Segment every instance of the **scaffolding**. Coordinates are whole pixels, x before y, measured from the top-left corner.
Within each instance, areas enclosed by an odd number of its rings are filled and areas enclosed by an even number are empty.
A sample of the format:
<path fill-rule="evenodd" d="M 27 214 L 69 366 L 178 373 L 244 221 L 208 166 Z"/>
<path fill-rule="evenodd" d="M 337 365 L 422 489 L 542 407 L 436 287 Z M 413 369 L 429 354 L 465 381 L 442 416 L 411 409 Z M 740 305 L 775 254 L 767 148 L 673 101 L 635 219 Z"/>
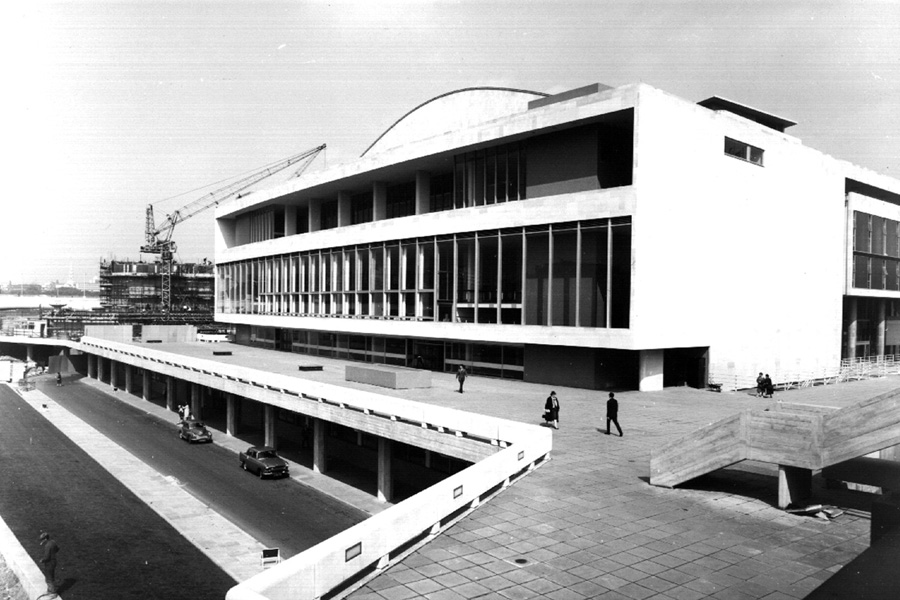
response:
<path fill-rule="evenodd" d="M 101 261 L 99 273 L 102 309 L 107 312 L 152 315 L 158 315 L 160 321 L 165 320 L 171 321 L 178 315 L 200 314 L 211 323 L 214 310 L 214 266 L 211 262 L 193 263 L 173 263 L 171 275 L 171 312 L 167 310 L 162 287 L 164 265 L 159 262 L 129 261 Z M 192 323 L 198 321 L 191 318 Z"/>

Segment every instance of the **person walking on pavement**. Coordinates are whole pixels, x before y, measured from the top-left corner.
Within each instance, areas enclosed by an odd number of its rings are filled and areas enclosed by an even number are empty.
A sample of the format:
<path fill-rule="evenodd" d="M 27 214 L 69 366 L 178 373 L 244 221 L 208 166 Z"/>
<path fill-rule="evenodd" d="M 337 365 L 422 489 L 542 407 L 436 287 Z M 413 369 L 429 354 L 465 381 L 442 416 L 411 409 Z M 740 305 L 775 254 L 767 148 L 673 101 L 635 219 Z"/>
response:
<path fill-rule="evenodd" d="M 760 372 L 756 380 L 757 384 L 757 397 L 762 397 L 764 394 L 764 387 L 765 383 L 764 382 L 765 378 L 762 372 Z"/>
<path fill-rule="evenodd" d="M 547 421 L 552 422 L 554 429 L 559 429 L 558 423 L 559 417 L 559 411 L 560 405 L 555 391 L 551 391 L 550 396 L 546 399 L 545 408 L 548 414 Z"/>
<path fill-rule="evenodd" d="M 464 383 L 467 377 L 467 371 L 463 365 L 459 365 L 456 377 L 459 383 L 459 393 L 464 393 L 463 391 Z"/>
<path fill-rule="evenodd" d="M 43 547 L 43 554 L 40 562 L 45 575 L 48 593 L 56 594 L 57 588 L 55 581 L 55 572 L 57 565 L 57 560 L 56 556 L 60 548 L 47 531 L 40 534 L 40 542 Z"/>
<path fill-rule="evenodd" d="M 57 372 L 56 377 L 56 385 L 57 387 L 61 387 L 62 385 L 62 380 L 61 373 L 59 372 Z"/>
<path fill-rule="evenodd" d="M 617 419 L 618 411 L 618 402 L 615 398 L 614 393 L 610 392 L 608 401 L 607 402 L 607 413 L 606 417 L 607 425 L 606 434 L 610 436 L 610 423 L 615 424 L 620 436 L 623 437 L 623 433 Z"/>

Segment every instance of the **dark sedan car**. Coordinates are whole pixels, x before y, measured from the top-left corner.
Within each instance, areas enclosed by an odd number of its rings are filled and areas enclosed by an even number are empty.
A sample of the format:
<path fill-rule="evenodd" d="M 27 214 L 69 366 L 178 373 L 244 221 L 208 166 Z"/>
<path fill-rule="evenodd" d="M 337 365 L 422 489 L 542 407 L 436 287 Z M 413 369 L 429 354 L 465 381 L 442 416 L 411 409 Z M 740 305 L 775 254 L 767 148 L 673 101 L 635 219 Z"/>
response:
<path fill-rule="evenodd" d="M 212 435 L 206 427 L 203 422 L 189 419 L 181 422 L 179 430 L 179 437 L 184 440 L 190 443 L 198 442 L 212 442 Z"/>
<path fill-rule="evenodd" d="M 265 446 L 254 447 L 249 448 L 244 452 L 239 454 L 240 465 L 243 469 L 257 474 L 261 479 L 265 476 L 275 477 L 289 475 L 289 467 L 287 462 L 277 455 L 273 448 Z"/>

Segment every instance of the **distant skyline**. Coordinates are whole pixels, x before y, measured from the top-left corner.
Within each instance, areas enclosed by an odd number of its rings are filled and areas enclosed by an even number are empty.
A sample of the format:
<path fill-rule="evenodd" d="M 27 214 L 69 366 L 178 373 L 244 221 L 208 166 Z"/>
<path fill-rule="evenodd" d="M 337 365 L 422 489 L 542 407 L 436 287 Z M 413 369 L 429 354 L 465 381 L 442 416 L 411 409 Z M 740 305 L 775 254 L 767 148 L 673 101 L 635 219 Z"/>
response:
<path fill-rule="evenodd" d="M 326 142 L 329 147 L 310 170 L 355 158 L 394 121 L 416 105 L 442 93 L 464 87 L 494 85 L 554 93 L 596 82 L 614 86 L 640 81 L 694 102 L 716 94 L 798 122 L 788 133 L 813 148 L 889 176 L 900 177 L 900 1 L 639 1 L 515 2 L 499 1 L 415 2 L 227 1 L 47 1 L 5 2 L 1 9 L 6 99 L 2 112 L 4 181 L 0 212 L 0 283 L 86 281 L 96 277 L 100 258 L 139 259 L 147 203 L 153 203 L 158 219 L 200 196 L 204 187 Z M 213 259 L 213 210 L 206 211 L 174 228 L 181 262 Z"/>

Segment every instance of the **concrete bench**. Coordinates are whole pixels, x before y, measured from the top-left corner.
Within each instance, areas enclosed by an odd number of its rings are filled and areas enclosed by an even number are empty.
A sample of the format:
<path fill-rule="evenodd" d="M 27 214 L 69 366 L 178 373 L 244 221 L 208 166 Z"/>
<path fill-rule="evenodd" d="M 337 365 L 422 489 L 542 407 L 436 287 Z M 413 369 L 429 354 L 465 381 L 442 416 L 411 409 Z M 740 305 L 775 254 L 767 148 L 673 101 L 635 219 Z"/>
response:
<path fill-rule="evenodd" d="M 367 366 L 347 365 L 345 369 L 345 380 L 373 385 L 393 389 L 431 388 L 431 371 L 400 367 L 378 366 Z"/>
<path fill-rule="evenodd" d="M 900 490 L 900 462 L 870 457 L 859 457 L 823 468 L 822 475 L 826 480 L 826 484 L 830 487 L 834 487 L 835 482 L 839 481 L 881 488 L 882 493 L 893 490 Z"/>

